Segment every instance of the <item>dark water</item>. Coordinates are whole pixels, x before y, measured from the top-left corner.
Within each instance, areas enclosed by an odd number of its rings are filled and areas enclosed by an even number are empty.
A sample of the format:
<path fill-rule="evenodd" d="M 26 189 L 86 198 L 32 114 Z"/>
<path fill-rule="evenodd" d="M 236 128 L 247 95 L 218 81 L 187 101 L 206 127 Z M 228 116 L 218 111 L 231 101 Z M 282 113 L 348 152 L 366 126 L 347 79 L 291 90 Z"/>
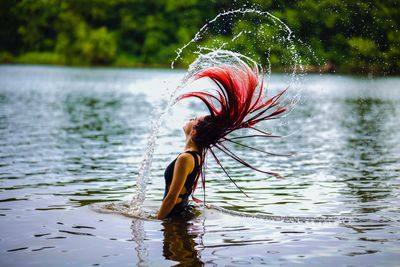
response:
<path fill-rule="evenodd" d="M 138 166 L 143 156 L 156 106 L 166 105 L 165 87 L 172 88 L 183 75 L 182 71 L 152 70 L 86 69 L 27 66 L 0 66 L 0 266 L 168 266 L 181 263 L 185 266 L 297 265 L 304 266 L 398 266 L 400 262 L 400 144 L 400 78 L 369 78 L 309 75 L 304 80 L 301 102 L 286 120 L 270 126 L 281 134 L 291 134 L 286 138 L 275 140 L 249 140 L 245 142 L 279 153 L 296 153 L 290 157 L 264 156 L 235 146 L 235 151 L 259 167 L 280 172 L 285 179 L 270 178 L 253 172 L 225 159 L 225 165 L 235 180 L 251 197 L 245 198 L 210 160 L 206 194 L 207 202 L 232 212 L 198 208 L 202 215 L 188 222 L 140 221 L 114 214 L 100 214 L 89 208 L 89 204 L 114 201 L 129 200 L 134 192 Z M 183 135 L 180 128 L 186 118 L 197 112 L 199 105 L 188 103 L 169 116 L 161 131 L 147 192 L 146 208 L 154 212 L 160 204 L 164 184 L 162 176 L 165 166 L 180 152 L 183 145 Z M 268 220 L 266 216 L 337 217 L 351 220 L 325 223 Z M 271 78 L 271 91 L 285 87 L 285 76 L 276 75 Z M 200 188 L 196 196 L 203 196 Z"/>

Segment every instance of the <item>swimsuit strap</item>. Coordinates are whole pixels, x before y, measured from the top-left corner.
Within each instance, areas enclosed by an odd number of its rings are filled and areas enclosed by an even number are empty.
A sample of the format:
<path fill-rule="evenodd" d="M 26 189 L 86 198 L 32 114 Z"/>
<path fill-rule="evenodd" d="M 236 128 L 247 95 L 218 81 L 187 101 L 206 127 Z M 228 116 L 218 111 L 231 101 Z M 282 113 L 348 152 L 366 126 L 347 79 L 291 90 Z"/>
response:
<path fill-rule="evenodd" d="M 200 157 L 201 155 L 202 154 L 198 151 L 192 150 L 187 150 L 184 152 L 191 153 L 195 153 L 199 155 Z"/>
<path fill-rule="evenodd" d="M 195 159 L 195 165 L 193 171 L 189 174 L 191 175 L 196 168 L 199 167 L 198 157 L 193 154 L 194 153 L 198 154 L 200 156 L 200 160 L 201 162 L 202 155 L 199 153 L 201 152 L 188 150 L 183 153 L 190 153 Z"/>

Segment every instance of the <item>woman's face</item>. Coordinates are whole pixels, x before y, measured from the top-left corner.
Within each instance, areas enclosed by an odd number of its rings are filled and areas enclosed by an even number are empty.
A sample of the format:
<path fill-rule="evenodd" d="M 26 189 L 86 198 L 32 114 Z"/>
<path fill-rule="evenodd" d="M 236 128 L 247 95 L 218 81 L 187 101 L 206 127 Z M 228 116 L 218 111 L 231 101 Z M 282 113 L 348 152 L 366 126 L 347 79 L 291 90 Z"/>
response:
<path fill-rule="evenodd" d="M 191 133 L 194 128 L 194 127 L 201 118 L 202 117 L 196 117 L 189 119 L 183 127 L 183 129 L 185 133 L 187 136 L 191 134 Z"/>

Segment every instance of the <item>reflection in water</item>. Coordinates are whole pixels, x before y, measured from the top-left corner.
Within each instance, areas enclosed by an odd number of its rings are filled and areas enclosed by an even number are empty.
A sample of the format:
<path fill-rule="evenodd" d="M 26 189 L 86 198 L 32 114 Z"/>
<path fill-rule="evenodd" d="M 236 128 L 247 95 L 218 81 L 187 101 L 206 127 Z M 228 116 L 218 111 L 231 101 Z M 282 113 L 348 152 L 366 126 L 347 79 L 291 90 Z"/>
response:
<path fill-rule="evenodd" d="M 137 261 L 137 266 L 145 266 L 147 265 L 148 257 L 148 251 L 146 245 L 144 241 L 146 236 L 146 233 L 144 229 L 144 221 L 142 220 L 136 219 L 132 221 L 132 223 L 131 227 L 133 240 L 134 240 L 136 244 L 136 248 L 135 249 L 137 253 L 138 263 Z"/>
<path fill-rule="evenodd" d="M 171 263 L 175 262 L 173 266 L 205 266 L 200 257 L 200 253 L 204 247 L 202 243 L 202 237 L 204 234 L 204 218 L 199 218 L 191 220 L 179 219 L 169 219 L 165 220 L 161 223 L 163 235 L 163 239 L 162 256 Z M 148 238 L 144 225 L 147 221 L 139 219 L 134 219 L 131 226 L 132 234 L 132 239 L 136 244 L 135 249 L 138 261 L 136 266 L 151 266 L 153 259 L 149 254 L 150 249 L 146 243 L 146 240 L 151 242 L 151 237 Z"/>
<path fill-rule="evenodd" d="M 164 235 L 163 250 L 163 255 L 166 259 L 178 262 L 177 266 L 204 266 L 204 264 L 200 258 L 200 250 L 198 249 L 202 247 L 202 245 L 196 242 L 196 239 L 201 238 L 201 234 L 199 232 L 200 229 L 195 229 L 202 224 L 198 224 L 194 221 L 174 220 L 162 222 Z"/>

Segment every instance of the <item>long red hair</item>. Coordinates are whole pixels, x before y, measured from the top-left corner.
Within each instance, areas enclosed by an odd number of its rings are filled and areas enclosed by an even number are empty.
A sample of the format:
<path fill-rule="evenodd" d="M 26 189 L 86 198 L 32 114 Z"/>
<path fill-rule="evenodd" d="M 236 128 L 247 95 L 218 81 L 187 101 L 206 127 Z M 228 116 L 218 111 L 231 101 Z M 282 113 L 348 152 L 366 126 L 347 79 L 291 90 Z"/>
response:
<path fill-rule="evenodd" d="M 239 157 L 226 146 L 223 142 L 229 142 L 268 154 L 277 155 L 272 153 L 240 143 L 236 139 L 255 137 L 279 137 L 268 132 L 255 128 L 256 124 L 260 122 L 279 118 L 280 114 L 287 110 L 287 106 L 282 104 L 280 100 L 287 88 L 274 96 L 267 98 L 264 91 L 264 75 L 259 73 L 257 65 L 252 68 L 242 61 L 238 64 L 232 65 L 224 64 L 217 66 L 213 66 L 202 69 L 193 75 L 193 80 L 204 78 L 209 78 L 216 84 L 216 94 L 204 91 L 190 92 L 179 96 L 178 100 L 195 97 L 201 100 L 207 107 L 210 113 L 208 121 L 211 121 L 212 127 L 212 134 L 206 133 L 208 140 L 202 146 L 204 156 L 209 151 L 218 164 L 233 183 L 245 194 L 236 184 L 225 169 L 212 149 L 216 148 L 245 166 L 257 171 L 271 175 L 279 176 L 278 173 L 258 169 Z M 257 132 L 257 134 L 228 138 L 227 136 L 234 131 L 242 128 L 248 128 Z M 205 181 L 204 172 L 202 170 L 203 189 L 205 186 Z"/>

